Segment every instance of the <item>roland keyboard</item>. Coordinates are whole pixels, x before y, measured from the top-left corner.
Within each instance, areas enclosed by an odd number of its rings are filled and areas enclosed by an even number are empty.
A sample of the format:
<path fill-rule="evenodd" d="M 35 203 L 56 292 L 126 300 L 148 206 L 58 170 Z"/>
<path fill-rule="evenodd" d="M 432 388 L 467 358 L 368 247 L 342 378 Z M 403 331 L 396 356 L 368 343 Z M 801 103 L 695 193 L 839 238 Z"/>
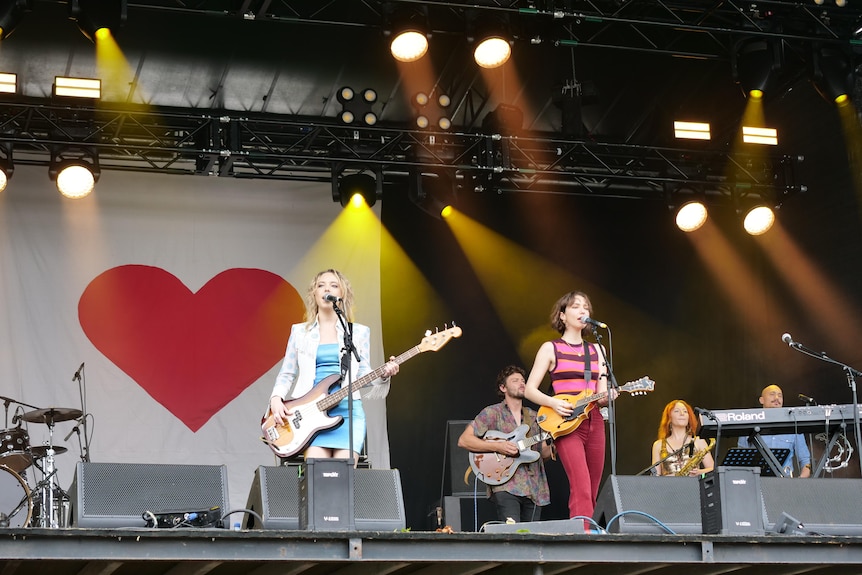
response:
<path fill-rule="evenodd" d="M 844 405 L 824 405 L 772 408 L 752 408 L 712 410 L 713 420 L 706 412 L 700 415 L 701 428 L 699 433 L 700 437 L 709 438 L 716 437 L 720 425 L 721 436 L 743 436 L 755 433 L 766 435 L 793 433 L 805 433 L 834 432 L 843 425 L 850 429 L 853 427 L 854 413 L 852 404 Z M 862 403 L 856 406 L 862 417 Z"/>

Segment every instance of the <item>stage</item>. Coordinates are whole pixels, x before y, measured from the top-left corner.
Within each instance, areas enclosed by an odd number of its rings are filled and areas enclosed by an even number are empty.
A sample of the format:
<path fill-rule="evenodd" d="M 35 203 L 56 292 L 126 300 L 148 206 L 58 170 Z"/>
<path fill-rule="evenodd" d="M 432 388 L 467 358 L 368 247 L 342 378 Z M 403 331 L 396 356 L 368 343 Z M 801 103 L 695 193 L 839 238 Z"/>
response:
<path fill-rule="evenodd" d="M 862 570 L 862 537 L 773 535 L 750 537 L 711 535 L 652 535 L 592 534 L 562 535 L 411 532 L 321 532 L 264 530 L 236 531 L 221 529 L 40 529 L 0 529 L 0 570 L 6 575 L 21 573 L 151 575 L 186 573 L 230 575 L 235 574 L 354 573 L 385 574 L 432 573 L 459 574 L 553 574 L 602 572 L 616 574 L 690 572 L 702 574 L 792 574 L 826 571 L 833 575 L 856 574 Z"/>

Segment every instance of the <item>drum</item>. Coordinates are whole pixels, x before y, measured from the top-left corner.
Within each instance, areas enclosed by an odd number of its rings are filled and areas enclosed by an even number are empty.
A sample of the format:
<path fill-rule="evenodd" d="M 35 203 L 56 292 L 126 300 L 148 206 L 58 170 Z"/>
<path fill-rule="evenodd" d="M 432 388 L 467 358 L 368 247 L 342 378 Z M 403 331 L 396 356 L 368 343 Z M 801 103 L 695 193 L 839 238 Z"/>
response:
<path fill-rule="evenodd" d="M 29 450 L 29 437 L 25 429 L 19 427 L 0 430 L 0 465 L 4 465 L 10 469 L 18 473 L 22 472 L 32 464 L 32 459 Z"/>
<path fill-rule="evenodd" d="M 0 466 L 0 526 L 4 526 L 13 527 L 28 527 L 32 513 L 32 504 L 29 488 L 24 481 L 18 474 L 4 466 Z"/>

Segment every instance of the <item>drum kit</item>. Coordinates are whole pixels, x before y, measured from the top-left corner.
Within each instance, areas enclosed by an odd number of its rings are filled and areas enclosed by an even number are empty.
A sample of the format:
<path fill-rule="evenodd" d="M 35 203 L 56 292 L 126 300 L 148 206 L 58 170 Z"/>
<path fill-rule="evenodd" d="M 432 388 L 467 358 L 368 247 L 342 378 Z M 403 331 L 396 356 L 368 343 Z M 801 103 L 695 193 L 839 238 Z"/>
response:
<path fill-rule="evenodd" d="M 69 497 L 57 482 L 54 456 L 66 452 L 67 448 L 54 445 L 53 435 L 55 423 L 81 419 L 82 411 L 77 409 L 52 407 L 20 412 L 13 417 L 12 422 L 18 426 L 0 430 L 0 527 L 35 527 L 58 528 L 68 526 L 69 510 Z M 46 445 L 30 446 L 28 430 L 22 426 L 22 422 L 47 425 L 49 434 Z M 32 466 L 41 476 L 32 489 L 26 480 L 26 471 Z M 6 403 L 7 417 L 10 403 L 15 402 L 20 406 L 33 407 L 4 397 L 0 397 Z"/>

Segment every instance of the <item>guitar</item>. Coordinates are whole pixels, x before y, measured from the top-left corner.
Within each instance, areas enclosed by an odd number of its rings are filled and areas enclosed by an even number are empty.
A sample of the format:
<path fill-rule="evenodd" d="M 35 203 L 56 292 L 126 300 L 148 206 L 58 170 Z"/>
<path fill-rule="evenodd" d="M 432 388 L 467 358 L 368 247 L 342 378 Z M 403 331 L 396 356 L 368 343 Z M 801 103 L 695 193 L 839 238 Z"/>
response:
<path fill-rule="evenodd" d="M 551 407 L 541 406 L 538 412 L 537 421 L 540 427 L 555 439 L 573 432 L 587 417 L 597 401 L 604 399 L 608 396 L 607 392 L 594 394 L 592 390 L 586 390 L 576 395 L 562 394 L 553 396 L 571 403 L 573 407 L 573 411 L 571 415 L 565 418 L 556 413 Z M 627 392 L 637 396 L 653 391 L 655 384 L 650 378 L 645 376 L 637 380 L 627 383 L 617 389 L 621 392 Z"/>
<path fill-rule="evenodd" d="M 509 441 L 517 446 L 520 452 L 515 458 L 495 452 L 485 453 L 469 452 L 469 462 L 477 478 L 486 484 L 496 486 L 508 482 L 521 464 L 535 462 L 540 456 L 540 452 L 530 449 L 530 447 L 552 437 L 545 431 L 526 439 L 530 427 L 524 423 L 510 433 L 505 433 L 494 430 L 488 430 L 482 438 L 489 440 Z"/>
<path fill-rule="evenodd" d="M 327 413 L 349 394 L 366 386 L 384 375 L 385 364 L 359 378 L 348 386 L 329 394 L 329 389 L 341 380 L 341 374 L 334 374 L 322 380 L 300 398 L 285 400 L 284 404 L 290 413 L 290 420 L 283 425 L 277 425 L 268 407 L 261 425 L 263 435 L 262 439 L 278 457 L 289 457 L 303 450 L 319 432 L 341 425 L 343 420 L 341 416 L 330 417 Z M 418 345 L 396 357 L 393 361 L 400 364 L 423 352 L 439 350 L 453 338 L 461 337 L 462 331 L 460 327 L 454 326 L 441 332 L 427 333 Z"/>

